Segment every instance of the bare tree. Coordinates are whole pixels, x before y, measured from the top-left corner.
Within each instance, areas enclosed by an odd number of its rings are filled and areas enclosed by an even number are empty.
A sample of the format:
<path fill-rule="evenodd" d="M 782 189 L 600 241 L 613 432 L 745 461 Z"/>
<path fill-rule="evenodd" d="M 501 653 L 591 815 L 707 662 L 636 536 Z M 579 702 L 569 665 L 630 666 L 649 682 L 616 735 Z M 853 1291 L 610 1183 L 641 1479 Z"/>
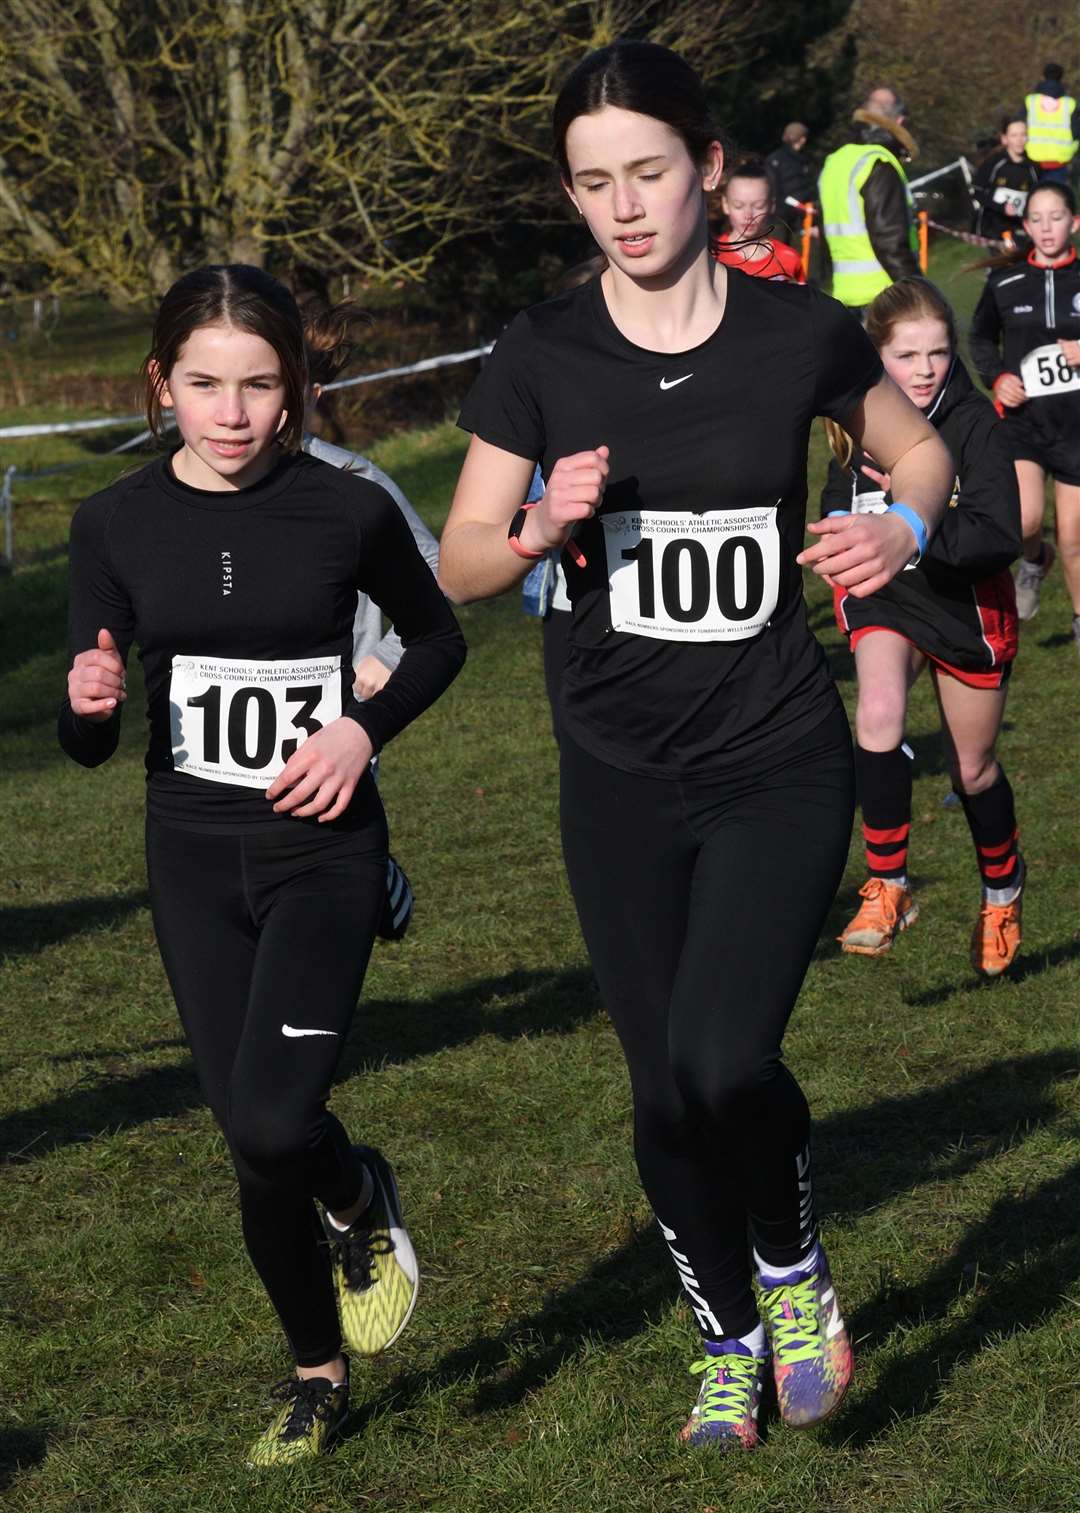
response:
<path fill-rule="evenodd" d="M 514 219 L 535 221 L 553 213 L 543 187 L 548 169 L 547 122 L 557 83 L 585 49 L 630 33 L 680 46 L 706 76 L 739 66 L 754 31 L 759 0 L 718 0 L 708 9 L 688 0 L 306 0 L 0 0 L 0 274 L 23 279 L 31 268 L 40 287 L 102 290 L 114 298 L 142 297 L 160 289 L 182 268 L 206 260 L 295 260 L 374 278 L 419 277 L 457 240 Z"/>

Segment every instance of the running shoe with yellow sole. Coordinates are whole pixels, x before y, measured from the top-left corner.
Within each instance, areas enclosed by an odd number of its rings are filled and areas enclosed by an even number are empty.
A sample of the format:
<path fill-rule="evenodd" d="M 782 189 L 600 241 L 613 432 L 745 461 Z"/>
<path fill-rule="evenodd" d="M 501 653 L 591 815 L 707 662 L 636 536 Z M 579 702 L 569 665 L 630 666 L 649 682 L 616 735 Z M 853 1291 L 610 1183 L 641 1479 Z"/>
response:
<path fill-rule="evenodd" d="M 312 1459 L 324 1453 L 347 1416 L 349 1395 L 348 1364 L 344 1383 L 336 1384 L 325 1378 L 302 1379 L 294 1375 L 272 1388 L 271 1397 L 283 1403 L 269 1427 L 252 1445 L 248 1455 L 248 1464 L 253 1467 L 288 1465 Z"/>
<path fill-rule="evenodd" d="M 331 1253 L 331 1263 L 343 1335 L 350 1350 L 358 1356 L 374 1356 L 392 1345 L 403 1331 L 415 1307 L 419 1281 L 417 1261 L 403 1218 L 395 1178 L 390 1164 L 374 1147 L 354 1146 L 354 1154 L 371 1171 L 375 1193 L 367 1210 L 345 1231 L 338 1230 L 324 1215 L 324 1226 Z"/>
<path fill-rule="evenodd" d="M 970 957 L 973 968 L 981 976 L 992 978 L 1001 975 L 1011 966 L 1017 955 L 1021 944 L 1021 894 L 1006 905 L 996 905 L 985 901 L 982 905 L 971 936 Z"/>
<path fill-rule="evenodd" d="M 878 877 L 871 877 L 858 892 L 863 901 L 857 913 L 838 938 L 844 953 L 880 956 L 888 952 L 896 936 L 917 921 L 919 912 L 910 892 L 903 886 Z"/>
<path fill-rule="evenodd" d="M 729 1340 L 716 1345 L 706 1345 L 707 1356 L 689 1366 L 692 1374 L 703 1374 L 697 1401 L 679 1438 L 682 1443 L 697 1446 L 707 1446 L 721 1451 L 733 1448 L 751 1449 L 759 1443 L 758 1420 L 767 1361 L 765 1357 L 755 1355 L 737 1340 Z"/>
<path fill-rule="evenodd" d="M 839 1406 L 853 1377 L 853 1355 L 850 1339 L 842 1317 L 824 1252 L 820 1250 L 813 1272 L 794 1271 L 769 1286 L 762 1286 L 761 1307 L 772 1351 L 778 1405 L 782 1421 L 793 1428 L 810 1428 L 831 1416 Z"/>

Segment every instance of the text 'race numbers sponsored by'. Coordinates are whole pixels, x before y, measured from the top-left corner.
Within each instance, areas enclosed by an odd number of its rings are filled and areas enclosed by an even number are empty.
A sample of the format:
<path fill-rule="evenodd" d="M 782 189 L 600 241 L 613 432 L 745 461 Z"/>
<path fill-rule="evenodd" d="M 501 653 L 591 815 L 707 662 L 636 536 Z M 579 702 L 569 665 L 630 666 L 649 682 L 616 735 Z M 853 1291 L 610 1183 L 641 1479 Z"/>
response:
<path fill-rule="evenodd" d="M 305 738 L 342 715 L 341 660 L 338 656 L 287 661 L 238 661 L 192 656 L 174 656 L 169 693 L 174 769 L 212 781 L 255 788 L 267 788 Z"/>
<path fill-rule="evenodd" d="M 1063 393 L 1080 393 L 1080 370 L 1070 365 L 1057 343 L 1037 347 L 1027 354 L 1021 364 L 1021 376 L 1026 393 L 1031 398 Z"/>
<path fill-rule="evenodd" d="M 780 549 L 775 506 L 765 508 L 696 512 L 627 511 L 601 517 L 605 533 L 612 628 L 657 639 L 693 641 L 750 639 L 764 627 L 775 609 L 779 590 Z"/>

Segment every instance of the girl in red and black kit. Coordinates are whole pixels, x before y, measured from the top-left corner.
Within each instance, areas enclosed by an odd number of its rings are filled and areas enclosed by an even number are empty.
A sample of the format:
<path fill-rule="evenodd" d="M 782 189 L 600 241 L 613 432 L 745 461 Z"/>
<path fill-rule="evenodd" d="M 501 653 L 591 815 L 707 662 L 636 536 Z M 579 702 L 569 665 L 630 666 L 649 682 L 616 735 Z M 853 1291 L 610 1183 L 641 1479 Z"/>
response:
<path fill-rule="evenodd" d="M 720 192 L 720 204 L 727 223 L 727 230 L 714 239 L 712 246 L 713 256 L 720 262 L 755 277 L 805 284 L 806 277 L 799 254 L 791 247 L 768 235 L 775 212 L 775 203 L 771 183 L 764 164 L 750 160 L 739 163 L 728 176 Z"/>
<path fill-rule="evenodd" d="M 902 746 L 908 689 L 928 664 L 940 709 L 950 774 L 969 824 L 982 879 L 982 903 L 971 941 L 971 963 L 982 976 L 997 976 L 1009 966 L 1019 950 L 1023 877 L 1011 786 L 996 758 L 995 745 L 1003 714 L 1007 680 L 1017 646 L 1015 596 L 1009 566 L 1021 551 L 1019 497 L 1002 428 L 989 401 L 977 392 L 957 355 L 954 313 L 939 292 L 923 279 L 906 276 L 881 293 L 867 309 L 866 327 L 889 375 L 930 420 L 952 453 L 956 474 L 952 499 L 924 557 L 869 597 L 857 598 L 834 586 L 837 621 L 850 640 L 858 673 L 856 772 L 869 879 L 861 890 L 863 904 L 840 938 L 845 952 L 876 956 L 887 953 L 896 935 L 919 917 L 906 877 L 912 796 L 911 764 Z M 876 513 L 888 508 L 891 479 L 835 425 L 829 428 L 835 455 L 822 496 L 823 512 Z"/>
<path fill-rule="evenodd" d="M 1005 434 L 1018 476 L 1023 526 L 1023 555 L 1016 582 L 1019 619 L 1030 620 L 1037 613 L 1041 583 L 1056 556 L 1054 546 L 1043 538 L 1046 475 L 1055 480 L 1057 546 L 1072 603 L 1074 639 L 1080 652 L 1080 263 L 1070 239 L 1080 227 L 1073 192 L 1065 185 L 1044 182 L 1029 196 L 1023 224 L 1031 245 L 1030 251 L 990 262 L 986 284 L 971 323 L 970 346 L 975 365 L 1006 417 Z"/>

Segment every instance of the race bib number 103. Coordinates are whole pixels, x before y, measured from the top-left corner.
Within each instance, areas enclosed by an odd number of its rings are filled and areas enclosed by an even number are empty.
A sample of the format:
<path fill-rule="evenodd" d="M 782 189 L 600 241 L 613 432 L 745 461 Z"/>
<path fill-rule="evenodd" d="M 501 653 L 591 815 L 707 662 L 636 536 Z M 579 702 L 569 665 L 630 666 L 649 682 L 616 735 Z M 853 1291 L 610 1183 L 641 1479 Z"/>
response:
<path fill-rule="evenodd" d="M 652 638 L 683 641 L 743 640 L 760 633 L 775 610 L 779 591 L 780 548 L 776 506 L 761 508 L 696 512 L 629 511 L 600 517 L 605 531 L 612 628 Z"/>
<path fill-rule="evenodd" d="M 288 661 L 242 661 L 178 655 L 172 661 L 170 709 L 174 769 L 211 781 L 254 788 L 267 788 L 305 738 L 342 715 L 341 660 L 339 656 Z"/>

